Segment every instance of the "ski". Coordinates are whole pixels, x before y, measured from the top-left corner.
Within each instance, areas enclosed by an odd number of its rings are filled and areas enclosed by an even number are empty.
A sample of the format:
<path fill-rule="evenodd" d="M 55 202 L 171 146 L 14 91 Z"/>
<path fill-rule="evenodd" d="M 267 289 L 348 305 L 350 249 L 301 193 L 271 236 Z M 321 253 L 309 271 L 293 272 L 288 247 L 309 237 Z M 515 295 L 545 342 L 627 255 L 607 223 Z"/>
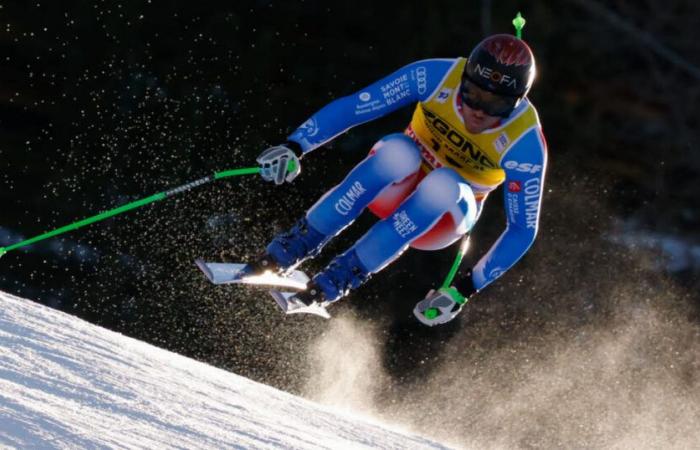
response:
<path fill-rule="evenodd" d="M 271 290 L 270 293 L 277 303 L 280 308 L 287 314 L 294 314 L 301 313 L 317 315 L 326 319 L 331 319 L 330 315 L 324 306 L 318 303 L 314 303 L 311 305 L 306 305 L 303 303 L 292 298 L 295 293 L 293 292 L 285 292 L 277 290 Z"/>
<path fill-rule="evenodd" d="M 196 259 L 195 263 L 198 267 L 213 284 L 239 284 L 262 285 L 284 288 L 290 288 L 298 290 L 304 290 L 310 278 L 303 271 L 295 270 L 285 276 L 267 272 L 261 275 L 249 276 L 241 276 L 241 273 L 247 264 L 233 263 L 218 263 L 206 262 L 201 259 Z"/>
<path fill-rule="evenodd" d="M 273 286 L 279 288 L 288 288 L 297 291 L 306 289 L 309 278 L 303 271 L 295 270 L 285 276 L 267 272 L 263 275 L 251 276 L 240 276 L 247 264 L 233 263 L 218 263 L 206 262 L 200 258 L 194 262 L 212 284 L 241 284 Z M 309 306 L 292 298 L 295 293 L 271 289 L 270 293 L 280 308 L 287 314 L 297 314 L 302 313 L 316 315 L 327 319 L 331 317 L 323 305 L 316 303 Z"/>

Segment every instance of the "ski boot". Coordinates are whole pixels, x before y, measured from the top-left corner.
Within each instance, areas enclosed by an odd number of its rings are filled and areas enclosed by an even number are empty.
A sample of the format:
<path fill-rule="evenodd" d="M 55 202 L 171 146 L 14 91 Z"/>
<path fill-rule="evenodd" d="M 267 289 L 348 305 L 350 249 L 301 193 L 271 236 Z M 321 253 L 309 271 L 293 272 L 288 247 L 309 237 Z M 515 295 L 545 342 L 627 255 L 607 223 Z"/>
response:
<path fill-rule="evenodd" d="M 282 271 L 279 265 L 267 252 L 255 257 L 253 261 L 247 263 L 240 273 L 240 277 L 243 277 L 253 275 L 259 275 L 267 271 L 274 273 L 278 273 Z M 225 249 L 220 252 L 219 256 L 222 263 L 239 263 L 241 259 L 235 252 L 230 249 Z"/>
<path fill-rule="evenodd" d="M 268 271 L 274 274 L 285 276 L 291 273 L 296 266 L 309 257 L 316 256 L 329 238 L 309 225 L 305 217 L 295 224 L 289 231 L 282 233 L 275 237 L 267 247 L 266 251 L 247 264 L 240 272 L 240 278 L 261 275 Z M 220 256 L 223 262 L 237 262 L 241 260 L 229 249 L 220 252 Z"/>
<path fill-rule="evenodd" d="M 294 297 L 308 306 L 313 302 L 318 303 L 324 306 L 335 301 L 348 294 L 349 291 L 358 287 L 370 278 L 371 274 L 363 266 L 353 249 L 337 257 L 321 272 L 317 274 L 309 284 L 306 290 L 298 293 Z"/>
<path fill-rule="evenodd" d="M 314 314 L 327 319 L 331 317 L 326 310 L 326 306 L 347 294 L 350 289 L 358 287 L 366 281 L 371 275 L 364 267 L 353 250 L 335 258 L 324 271 L 318 274 L 306 285 L 306 289 L 296 292 L 284 292 L 280 290 L 271 290 L 271 294 L 281 309 L 287 314 L 300 313 Z"/>
<path fill-rule="evenodd" d="M 283 270 L 292 269 L 306 259 L 317 255 L 321 250 L 324 245 L 329 239 L 329 237 L 319 232 L 309 224 L 307 218 L 303 217 L 288 231 L 277 235 L 266 248 L 267 255 Z"/>

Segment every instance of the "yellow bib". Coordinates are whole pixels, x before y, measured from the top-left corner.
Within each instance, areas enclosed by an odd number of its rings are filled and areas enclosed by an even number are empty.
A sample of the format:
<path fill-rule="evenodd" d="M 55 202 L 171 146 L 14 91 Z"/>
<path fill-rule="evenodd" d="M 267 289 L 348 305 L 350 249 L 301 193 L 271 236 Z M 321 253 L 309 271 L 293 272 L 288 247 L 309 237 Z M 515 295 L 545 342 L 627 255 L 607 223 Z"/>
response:
<path fill-rule="evenodd" d="M 466 59 L 460 57 L 446 75 L 441 84 L 428 99 L 418 104 L 415 110 L 407 132 L 422 148 L 424 158 L 433 168 L 445 166 L 453 168 L 472 185 L 478 198 L 493 190 L 505 180 L 505 173 L 500 166 L 502 156 L 526 131 L 539 124 L 537 113 L 529 103 L 497 127 L 477 134 L 471 133 L 466 129 L 458 107 L 459 86 Z"/>

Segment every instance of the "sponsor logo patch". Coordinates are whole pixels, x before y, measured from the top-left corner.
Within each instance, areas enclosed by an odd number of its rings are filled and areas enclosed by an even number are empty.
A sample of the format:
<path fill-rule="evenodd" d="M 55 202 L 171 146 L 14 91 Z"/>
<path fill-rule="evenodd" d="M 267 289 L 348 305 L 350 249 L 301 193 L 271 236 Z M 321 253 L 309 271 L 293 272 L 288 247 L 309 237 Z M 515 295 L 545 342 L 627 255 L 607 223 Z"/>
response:
<path fill-rule="evenodd" d="M 508 184 L 508 188 L 509 192 L 517 193 L 521 191 L 522 189 L 522 182 L 518 181 L 510 181 Z"/>
<path fill-rule="evenodd" d="M 493 143 L 494 146 L 497 152 L 500 154 L 507 148 L 510 141 L 506 133 L 501 133 L 498 137 Z"/>
<path fill-rule="evenodd" d="M 304 130 L 306 137 L 312 137 L 319 133 L 319 128 L 317 123 L 315 119 L 311 118 L 301 125 L 300 128 Z"/>
<path fill-rule="evenodd" d="M 366 191 L 363 185 L 359 181 L 354 183 L 342 197 L 336 202 L 335 206 L 335 210 L 340 214 L 344 216 L 348 215 L 352 210 L 353 207 L 356 202 Z"/>
<path fill-rule="evenodd" d="M 426 127 L 436 136 L 432 140 L 431 149 L 438 155 L 441 151 L 450 157 L 462 164 L 469 166 L 470 168 L 481 172 L 497 168 L 496 164 L 486 157 L 483 151 L 479 148 L 468 137 L 452 127 L 449 123 L 441 118 L 436 114 L 422 106 L 426 121 Z"/>
<path fill-rule="evenodd" d="M 380 87 L 380 89 L 386 105 L 391 105 L 411 95 L 410 85 L 408 81 L 408 74 L 404 74 L 386 83 Z"/>
<path fill-rule="evenodd" d="M 407 214 L 406 211 L 400 211 L 402 212 L 396 213 L 392 216 L 394 228 L 401 237 L 405 237 L 417 229 L 417 227 Z"/>
<path fill-rule="evenodd" d="M 524 190 L 525 194 L 524 201 L 525 205 L 526 223 L 527 228 L 532 229 L 537 229 L 537 224 L 539 212 L 540 188 L 540 178 L 533 178 L 526 181 Z"/>
<path fill-rule="evenodd" d="M 520 197 L 518 193 L 507 193 L 506 198 L 507 205 L 506 212 L 508 217 L 509 223 L 518 223 L 518 217 L 520 213 L 519 198 Z"/>
<path fill-rule="evenodd" d="M 427 74 L 425 66 L 421 66 L 416 69 L 416 78 L 418 89 L 418 94 L 424 94 L 427 89 Z"/>
<path fill-rule="evenodd" d="M 492 269 L 491 269 L 489 273 L 489 278 L 493 280 L 499 277 L 505 273 L 505 270 L 501 267 L 496 267 Z"/>
<path fill-rule="evenodd" d="M 542 169 L 542 165 L 529 163 L 520 163 L 516 161 L 511 160 L 504 163 L 504 167 L 507 169 L 515 170 L 519 172 L 528 173 L 534 174 L 540 172 Z"/>
<path fill-rule="evenodd" d="M 482 66 L 479 64 L 477 64 L 475 70 L 476 73 L 483 78 L 487 79 L 493 83 L 504 85 L 510 87 L 517 88 L 517 80 L 509 75 L 503 74 L 491 68 Z"/>
<path fill-rule="evenodd" d="M 452 92 L 452 88 L 443 88 L 438 94 L 436 97 L 436 102 L 443 104 L 449 99 Z"/>

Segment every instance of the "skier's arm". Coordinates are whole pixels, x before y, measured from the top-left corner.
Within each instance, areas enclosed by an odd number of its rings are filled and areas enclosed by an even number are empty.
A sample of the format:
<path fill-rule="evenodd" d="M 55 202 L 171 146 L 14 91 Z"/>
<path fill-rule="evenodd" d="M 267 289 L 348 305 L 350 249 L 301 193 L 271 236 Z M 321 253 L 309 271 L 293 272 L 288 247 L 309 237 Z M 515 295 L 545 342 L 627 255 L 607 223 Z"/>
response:
<path fill-rule="evenodd" d="M 338 135 L 357 125 L 376 119 L 407 105 L 427 99 L 437 87 L 449 69 L 454 63 L 455 59 L 428 59 L 415 62 L 403 67 L 382 79 L 348 96 L 337 99 L 327 105 L 314 114 L 289 136 L 288 140 L 299 145 L 304 154 L 309 152 L 329 141 Z"/>
<path fill-rule="evenodd" d="M 430 59 L 415 62 L 408 65 L 354 94 L 333 101 L 313 115 L 288 137 L 287 142 L 267 149 L 257 158 L 263 179 L 279 184 L 292 181 L 300 172 L 299 161 L 303 155 L 322 145 L 341 133 L 356 125 L 378 118 L 409 104 L 427 99 L 439 85 L 446 73 L 457 60 L 453 59 Z"/>
<path fill-rule="evenodd" d="M 425 299 L 418 303 L 414 309 L 414 314 L 418 320 L 427 325 L 432 326 L 447 323 L 457 316 L 469 298 L 499 277 L 519 260 L 534 242 L 538 227 L 543 185 L 547 159 L 545 142 L 538 124 L 527 132 L 504 153 L 500 163 L 506 174 L 504 186 L 504 195 L 507 220 L 506 229 L 496 242 L 465 277 L 455 280 L 454 287 L 443 287 L 436 291 L 429 292 Z"/>
<path fill-rule="evenodd" d="M 491 248 L 472 269 L 471 278 L 473 289 L 479 291 L 499 277 L 517 262 L 527 251 L 534 241 L 538 230 L 542 195 L 544 187 L 544 178 L 547 162 L 546 144 L 540 126 L 534 126 L 502 156 L 501 165 L 507 175 L 504 184 L 504 197 L 506 217 L 506 229 Z"/>

